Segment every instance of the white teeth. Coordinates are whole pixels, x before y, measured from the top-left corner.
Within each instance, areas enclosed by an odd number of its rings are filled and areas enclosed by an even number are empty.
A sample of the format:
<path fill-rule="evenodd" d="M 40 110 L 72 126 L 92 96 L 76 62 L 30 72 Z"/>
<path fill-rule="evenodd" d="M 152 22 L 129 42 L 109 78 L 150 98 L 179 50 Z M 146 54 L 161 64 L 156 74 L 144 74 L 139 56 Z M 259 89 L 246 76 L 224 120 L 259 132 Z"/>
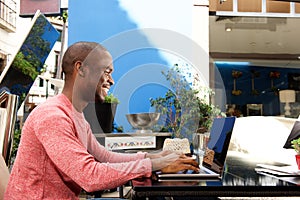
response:
<path fill-rule="evenodd" d="M 105 88 L 102 89 L 107 93 L 108 93 L 109 89 Z"/>

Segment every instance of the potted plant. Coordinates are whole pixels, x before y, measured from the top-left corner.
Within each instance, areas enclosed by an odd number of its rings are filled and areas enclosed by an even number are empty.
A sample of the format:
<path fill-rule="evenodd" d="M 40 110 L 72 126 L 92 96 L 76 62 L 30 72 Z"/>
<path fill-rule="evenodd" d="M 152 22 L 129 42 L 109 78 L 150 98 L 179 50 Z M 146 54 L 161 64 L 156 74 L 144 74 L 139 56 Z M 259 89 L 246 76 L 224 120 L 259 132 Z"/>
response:
<path fill-rule="evenodd" d="M 118 98 L 116 97 L 111 93 L 105 97 L 105 98 L 103 103 L 96 103 L 95 106 L 97 117 L 97 118 L 102 129 L 104 133 L 110 133 L 113 131 L 113 127 L 114 117 L 116 112 L 117 106 L 120 102 Z"/>
<path fill-rule="evenodd" d="M 113 132 L 114 128 L 115 128 L 113 124 L 114 120 L 114 117 L 116 112 L 117 106 L 120 102 L 118 98 L 111 93 L 105 97 L 104 102 L 100 102 L 96 101 L 95 103 L 89 103 L 87 107 L 86 107 L 84 111 L 85 117 L 90 124 L 93 133 L 109 133 Z M 122 129 L 117 129 L 118 133 Z"/>
<path fill-rule="evenodd" d="M 105 95 L 104 103 L 119 104 L 120 102 L 118 98 L 116 97 L 111 93 L 109 94 L 106 96 Z"/>
<path fill-rule="evenodd" d="M 296 159 L 296 162 L 298 166 L 299 171 L 300 169 L 300 137 L 297 139 L 295 139 L 291 141 L 292 146 L 295 150 L 297 154 L 295 155 Z"/>
<path fill-rule="evenodd" d="M 166 72 L 163 71 L 162 73 L 170 83 L 171 89 L 169 89 L 163 97 L 159 97 L 155 99 L 151 98 L 150 100 L 151 106 L 155 108 L 156 112 L 160 112 L 162 115 L 161 117 L 166 123 L 161 125 L 161 131 L 170 131 L 174 138 L 187 138 L 191 143 L 193 139 L 193 134 L 197 132 L 207 132 L 210 128 L 213 118 L 223 114 L 220 110 L 212 104 L 207 101 L 213 94 L 211 89 L 202 87 L 194 90 L 184 77 L 179 68 L 177 64 L 175 67 L 171 68 Z"/>

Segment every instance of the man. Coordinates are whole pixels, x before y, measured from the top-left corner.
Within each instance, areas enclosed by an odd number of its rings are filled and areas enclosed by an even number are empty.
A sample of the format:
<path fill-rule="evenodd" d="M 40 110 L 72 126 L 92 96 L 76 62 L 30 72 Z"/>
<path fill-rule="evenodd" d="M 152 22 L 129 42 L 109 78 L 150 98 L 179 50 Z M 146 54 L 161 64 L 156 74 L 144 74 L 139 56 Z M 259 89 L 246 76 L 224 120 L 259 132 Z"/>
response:
<path fill-rule="evenodd" d="M 189 169 L 197 171 L 199 166 L 195 161 L 184 156 L 164 151 L 157 154 L 140 153 L 132 154 L 123 154 L 108 151 L 98 143 L 91 131 L 90 127 L 83 115 L 83 110 L 89 102 L 94 101 L 96 92 L 96 97 L 103 101 L 111 85 L 114 83 L 111 75 L 113 71 L 112 58 L 108 51 L 99 44 L 91 42 L 79 42 L 70 46 L 64 54 L 62 65 L 62 69 L 65 75 L 65 84 L 62 93 L 48 100 L 34 109 L 28 117 L 23 127 L 21 139 L 16 159 L 11 174 L 5 195 L 5 199 L 77 199 L 82 188 L 89 192 L 115 188 L 134 178 L 143 177 L 150 177 L 153 171 L 160 170 L 164 172 L 175 172 Z"/>

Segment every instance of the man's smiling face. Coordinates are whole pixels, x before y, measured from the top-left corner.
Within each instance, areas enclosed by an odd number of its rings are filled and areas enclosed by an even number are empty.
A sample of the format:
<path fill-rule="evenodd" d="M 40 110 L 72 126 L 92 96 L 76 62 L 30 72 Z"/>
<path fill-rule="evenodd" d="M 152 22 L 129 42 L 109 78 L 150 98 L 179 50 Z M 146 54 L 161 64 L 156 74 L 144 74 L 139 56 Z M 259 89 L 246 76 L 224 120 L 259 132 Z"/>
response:
<path fill-rule="evenodd" d="M 114 84 L 114 81 L 112 77 L 113 67 L 112 63 L 111 65 L 107 67 L 101 77 L 99 82 L 97 86 L 95 97 L 95 101 L 98 102 L 104 102 L 105 96 L 107 96 L 111 86 L 112 85 Z"/>
<path fill-rule="evenodd" d="M 78 78 L 77 85 L 80 91 L 82 98 L 87 102 L 103 102 L 108 93 L 110 87 L 115 83 L 111 75 L 114 69 L 112 62 L 112 58 L 109 52 L 101 49 L 94 49 L 89 55 L 82 64 L 78 73 Z"/>

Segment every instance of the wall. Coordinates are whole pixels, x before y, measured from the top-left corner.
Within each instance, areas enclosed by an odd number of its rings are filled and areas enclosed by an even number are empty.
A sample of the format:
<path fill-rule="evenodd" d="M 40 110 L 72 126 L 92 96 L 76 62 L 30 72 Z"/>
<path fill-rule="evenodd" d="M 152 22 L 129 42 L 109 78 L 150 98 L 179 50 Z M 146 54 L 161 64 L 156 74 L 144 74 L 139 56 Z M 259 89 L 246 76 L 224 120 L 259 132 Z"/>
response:
<path fill-rule="evenodd" d="M 277 93 L 272 90 L 270 72 L 275 71 L 280 74 L 279 78 L 273 78 L 273 86 L 280 90 L 289 88 L 288 79 L 288 74 L 293 73 L 300 73 L 300 69 L 287 68 L 261 67 L 236 64 L 216 63 L 216 68 L 220 73 L 225 87 L 227 104 L 237 104 L 245 115 L 245 108 L 246 104 L 263 104 L 263 115 L 278 115 L 283 114 L 282 109 L 283 105 L 279 101 L 279 97 Z M 242 72 L 242 76 L 236 79 L 236 90 L 240 90 L 242 93 L 239 95 L 233 95 L 232 91 L 234 87 L 234 80 L 232 76 L 232 71 L 234 70 Z M 258 92 L 256 95 L 253 93 L 252 80 L 252 72 L 256 72 L 256 76 L 254 79 L 254 89 Z M 298 97 L 297 99 L 299 102 L 300 100 Z"/>
<path fill-rule="evenodd" d="M 115 121 L 118 125 L 123 125 L 126 131 L 132 131 L 125 116 L 128 113 L 148 112 L 153 110 L 150 106 L 149 99 L 164 95 L 169 86 L 169 84 L 161 73 L 177 63 L 187 63 L 193 66 L 198 66 L 194 69 L 199 72 L 205 85 L 209 82 L 203 77 L 208 77 L 208 10 L 207 6 L 203 9 L 196 9 L 200 12 L 206 12 L 207 18 L 198 18 L 198 26 L 202 27 L 201 20 L 206 20 L 203 30 L 203 35 L 194 36 L 193 31 L 201 29 L 195 27 L 195 21 L 193 21 L 193 16 L 202 16 L 197 13 L 193 12 L 193 0 L 188 0 L 184 1 L 178 0 L 166 0 L 162 1 L 156 0 L 141 0 L 137 1 L 131 0 L 88 0 L 84 1 L 76 0 L 69 1 L 69 45 L 75 42 L 84 40 L 100 42 L 110 51 L 114 59 L 114 63 L 115 71 L 113 75 L 116 84 L 112 87 L 111 91 L 119 98 L 121 102 L 118 106 Z M 199 39 L 206 46 L 204 50 L 198 43 Z M 197 43 L 192 37 L 198 37 Z M 203 76 L 202 71 L 206 73 Z"/>

